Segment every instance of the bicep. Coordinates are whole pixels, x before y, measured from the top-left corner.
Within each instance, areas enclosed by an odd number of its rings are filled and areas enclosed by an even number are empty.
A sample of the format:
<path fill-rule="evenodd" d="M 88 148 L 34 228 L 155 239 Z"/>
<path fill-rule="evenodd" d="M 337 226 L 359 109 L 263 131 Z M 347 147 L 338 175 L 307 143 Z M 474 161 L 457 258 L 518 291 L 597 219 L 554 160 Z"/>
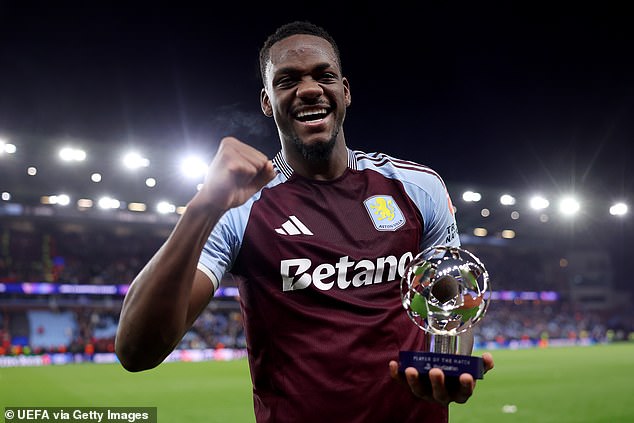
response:
<path fill-rule="evenodd" d="M 197 269 L 195 275 L 191 291 L 187 315 L 187 327 L 191 327 L 191 326 L 205 308 L 213 296 L 215 283 L 210 278 L 210 277 L 199 269 Z"/>

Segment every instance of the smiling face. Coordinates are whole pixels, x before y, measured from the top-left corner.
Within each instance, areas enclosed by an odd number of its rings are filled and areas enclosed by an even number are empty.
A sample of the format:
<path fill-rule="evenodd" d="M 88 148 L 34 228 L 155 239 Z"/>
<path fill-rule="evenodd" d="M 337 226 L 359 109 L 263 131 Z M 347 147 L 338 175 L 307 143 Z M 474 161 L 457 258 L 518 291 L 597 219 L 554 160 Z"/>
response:
<path fill-rule="evenodd" d="M 261 96 L 262 111 L 268 116 L 274 117 L 285 154 L 289 160 L 327 160 L 336 145 L 345 146 L 345 142 L 342 127 L 345 118 L 346 108 L 350 103 L 350 93 L 348 81 L 342 76 L 336 55 L 330 43 L 324 39 L 313 35 L 300 34 L 287 37 L 274 44 L 270 50 L 270 58 L 266 65 L 264 85 Z"/>

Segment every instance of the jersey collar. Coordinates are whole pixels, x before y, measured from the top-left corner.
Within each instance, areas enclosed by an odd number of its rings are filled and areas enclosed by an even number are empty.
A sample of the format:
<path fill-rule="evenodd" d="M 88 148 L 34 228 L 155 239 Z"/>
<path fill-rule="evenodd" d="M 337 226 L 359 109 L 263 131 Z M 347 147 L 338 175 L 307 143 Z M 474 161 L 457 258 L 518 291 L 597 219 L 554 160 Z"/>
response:
<path fill-rule="evenodd" d="M 272 160 L 275 170 L 281 174 L 287 179 L 290 178 L 294 171 L 290 165 L 286 160 L 282 151 L 279 151 L 276 155 Z M 355 170 L 357 170 L 357 159 L 353 151 L 346 147 L 348 158 L 348 168 Z"/>

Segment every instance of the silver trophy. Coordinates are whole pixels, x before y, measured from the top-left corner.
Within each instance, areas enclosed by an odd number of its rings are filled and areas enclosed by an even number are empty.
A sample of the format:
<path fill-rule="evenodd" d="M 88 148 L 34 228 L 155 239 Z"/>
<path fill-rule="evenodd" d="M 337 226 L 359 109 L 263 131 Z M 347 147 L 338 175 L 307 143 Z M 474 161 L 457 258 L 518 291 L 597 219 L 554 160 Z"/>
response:
<path fill-rule="evenodd" d="M 471 342 L 463 344 L 460 335 L 465 333 L 483 317 L 489 304 L 491 295 L 488 271 L 480 260 L 470 252 L 457 247 L 433 246 L 418 254 L 409 264 L 401 281 L 401 297 L 402 303 L 410 319 L 421 329 L 427 333 L 424 351 L 400 351 L 399 356 L 399 367 L 402 372 L 408 367 L 414 367 L 422 374 L 427 374 L 431 368 L 441 368 L 447 377 L 457 377 L 463 373 L 470 373 L 475 379 L 482 379 L 484 372 L 483 358 L 470 356 Z"/>

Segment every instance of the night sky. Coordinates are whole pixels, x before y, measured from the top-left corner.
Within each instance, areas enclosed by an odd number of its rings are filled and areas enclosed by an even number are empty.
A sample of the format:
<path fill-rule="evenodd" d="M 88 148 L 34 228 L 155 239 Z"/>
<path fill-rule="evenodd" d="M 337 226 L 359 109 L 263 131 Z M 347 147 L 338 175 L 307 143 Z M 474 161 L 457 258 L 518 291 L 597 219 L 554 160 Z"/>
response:
<path fill-rule="evenodd" d="M 405 6 L 393 1 L 375 5 L 346 6 L 343 2 L 286 5 L 277 2 L 218 4 L 214 2 L 86 1 L 0 1 L 0 136 L 19 146 L 17 160 L 0 160 L 0 189 L 35 195 L 75 189 L 77 195 L 99 195 L 97 189 L 128 190 L 127 201 L 146 201 L 141 195 L 163 195 L 159 187 L 150 194 L 140 179 L 133 185 L 112 157 L 125 146 L 138 148 L 152 156 L 154 176 L 177 179 L 155 155 L 171 158 L 188 149 L 205 153 L 210 160 L 222 136 L 233 135 L 273 156 L 280 147 L 273 121 L 263 116 L 259 106 L 260 83 L 257 56 L 264 39 L 280 25 L 294 19 L 309 20 L 326 28 L 337 39 L 342 54 L 343 70 L 351 85 L 352 102 L 345 124 L 346 141 L 352 149 L 383 152 L 431 166 L 443 176 L 457 205 L 458 186 L 526 194 L 532 192 L 579 193 L 587 203 L 620 200 L 628 201 L 631 214 L 619 222 L 607 215 L 604 203 L 599 216 L 588 213 L 571 226 L 543 225 L 532 215 L 537 231 L 523 218 L 523 239 L 530 234 L 538 239 L 593 243 L 612 252 L 617 285 L 633 291 L 629 269 L 634 236 L 631 212 L 634 195 L 634 13 L 608 3 L 512 1 L 498 2 L 418 2 Z M 88 148 L 93 156 L 81 171 L 64 169 L 52 156 L 63 141 Z M 480 224 L 480 208 L 458 204 L 461 229 Z M 173 185 L 169 193 L 178 204 L 184 204 L 194 192 L 194 186 Z M 87 177 L 94 169 L 110 176 L 95 189 Z M 37 178 L 26 177 L 22 166 L 29 161 L 42 166 Z M 512 223 L 505 215 L 499 225 Z"/>
<path fill-rule="evenodd" d="M 485 184 L 502 188 L 576 190 L 632 199 L 634 176 L 631 163 L 634 158 L 634 27 L 630 11 L 596 2 L 594 8 L 571 2 L 569 6 L 524 2 L 421 2 L 415 7 L 389 2 L 389 6 L 323 4 L 291 6 L 270 2 L 248 7 L 239 1 L 220 10 L 210 2 L 180 2 L 104 1 L 66 2 L 0 1 L 0 134 L 38 149 L 64 137 L 104 145 L 145 145 L 157 149 L 203 145 L 212 152 L 222 135 L 234 135 L 272 155 L 280 148 L 273 122 L 260 113 L 257 51 L 268 34 L 288 20 L 307 19 L 327 28 L 339 42 L 345 74 L 351 83 L 352 101 L 345 124 L 348 146 L 366 151 L 380 151 L 433 166 L 450 182 Z"/>

